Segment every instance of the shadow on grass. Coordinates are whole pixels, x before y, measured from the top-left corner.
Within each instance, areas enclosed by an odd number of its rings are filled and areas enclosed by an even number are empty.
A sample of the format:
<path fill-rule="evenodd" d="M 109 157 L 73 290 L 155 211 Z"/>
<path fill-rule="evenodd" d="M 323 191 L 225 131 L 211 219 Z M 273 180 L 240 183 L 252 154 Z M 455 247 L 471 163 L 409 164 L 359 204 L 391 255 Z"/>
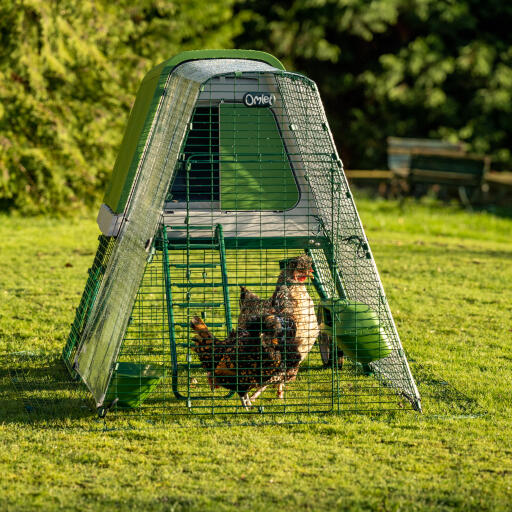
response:
<path fill-rule="evenodd" d="M 72 379 L 58 354 L 49 355 L 23 352 L 0 356 L 0 399 L 1 421 L 5 423 L 28 424 L 43 426 L 49 423 L 57 423 L 83 419 L 96 421 L 96 411 L 90 394 L 83 384 Z M 468 418 L 484 416 L 486 412 L 475 399 L 469 397 L 435 374 L 432 368 L 411 360 L 411 369 L 419 389 L 426 415 L 431 416 L 458 418 Z M 290 418 L 284 423 L 304 423 L 303 414 L 298 419 Z"/>
<path fill-rule="evenodd" d="M 433 370 L 429 366 L 410 361 L 411 365 L 411 370 L 415 378 L 422 400 L 428 404 L 424 411 L 428 414 L 453 417 L 479 417 L 485 415 L 487 412 L 477 401 L 461 392 L 448 382 L 434 374 Z"/>
<path fill-rule="evenodd" d="M 90 396 L 85 387 L 78 381 L 72 379 L 59 355 L 24 352 L 19 352 L 0 356 L 0 380 L 1 420 L 5 423 L 44 423 L 48 421 L 78 419 L 83 418 L 93 418 L 94 408 Z"/>

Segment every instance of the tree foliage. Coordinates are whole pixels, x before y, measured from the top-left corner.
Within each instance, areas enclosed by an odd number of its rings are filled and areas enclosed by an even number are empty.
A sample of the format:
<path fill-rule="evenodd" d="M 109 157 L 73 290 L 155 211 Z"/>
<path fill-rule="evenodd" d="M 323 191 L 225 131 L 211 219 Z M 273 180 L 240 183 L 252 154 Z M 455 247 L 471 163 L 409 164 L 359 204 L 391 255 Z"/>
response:
<path fill-rule="evenodd" d="M 3 0 L 0 5 L 0 170 L 0 208 L 15 208 L 28 213 L 70 210 L 97 203 L 113 166 L 129 111 L 141 79 L 151 67 L 181 51 L 188 49 L 230 47 L 233 36 L 240 30 L 240 23 L 233 17 L 232 0 L 190 0 L 186 2 L 155 0 L 126 1 L 68 0 Z"/>
<path fill-rule="evenodd" d="M 348 165 L 353 168 L 370 168 L 385 165 L 386 137 L 390 135 L 401 136 L 437 137 L 466 142 L 474 152 L 492 154 L 496 167 L 512 167 L 512 125 L 512 4 L 498 0 L 370 0 L 248 0 L 243 7 L 252 13 L 238 42 L 243 46 L 264 49 L 283 59 L 290 68 L 302 71 L 317 81 L 325 102 L 336 140 Z"/>
<path fill-rule="evenodd" d="M 240 47 L 266 50 L 283 60 L 288 69 L 302 71 L 318 83 L 333 130 L 347 168 L 384 167 L 387 135 L 438 137 L 466 142 L 474 152 L 492 154 L 495 168 L 512 168 L 512 120 L 512 4 L 498 0 L 256 0 L 150 0 L 109 2 L 105 0 L 2 0 L 0 10 L 0 209 L 15 208 L 25 212 L 67 211 L 98 203 L 112 168 L 138 84 L 149 68 L 181 51 L 191 49 Z"/>

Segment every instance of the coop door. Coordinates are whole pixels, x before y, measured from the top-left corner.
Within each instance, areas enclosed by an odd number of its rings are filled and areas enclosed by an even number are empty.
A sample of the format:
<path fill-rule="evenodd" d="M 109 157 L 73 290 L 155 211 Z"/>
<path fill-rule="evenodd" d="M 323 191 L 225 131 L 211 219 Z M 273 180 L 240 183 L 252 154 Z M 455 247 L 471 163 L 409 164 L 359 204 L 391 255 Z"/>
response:
<path fill-rule="evenodd" d="M 220 201 L 222 210 L 286 210 L 294 207 L 299 199 L 299 192 L 285 147 L 273 112 L 267 108 L 249 108 L 242 104 L 221 103 L 219 107 Z"/>

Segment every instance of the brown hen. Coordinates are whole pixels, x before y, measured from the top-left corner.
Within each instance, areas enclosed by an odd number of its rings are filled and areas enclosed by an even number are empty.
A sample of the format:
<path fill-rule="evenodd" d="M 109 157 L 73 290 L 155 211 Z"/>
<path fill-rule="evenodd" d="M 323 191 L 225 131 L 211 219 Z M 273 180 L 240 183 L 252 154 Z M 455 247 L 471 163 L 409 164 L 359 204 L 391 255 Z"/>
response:
<path fill-rule="evenodd" d="M 226 340 L 220 340 L 214 337 L 199 317 L 194 317 L 191 323 L 192 327 L 196 332 L 194 349 L 198 355 L 204 368 L 208 371 L 211 386 L 220 386 L 236 391 L 241 398 L 243 406 L 248 408 L 257 397 L 271 384 L 279 384 L 278 396 L 283 397 L 283 383 L 295 379 L 301 362 L 305 359 L 316 340 L 319 330 L 313 302 L 306 289 L 305 282 L 308 277 L 312 277 L 311 258 L 305 255 L 280 261 L 281 270 L 273 296 L 268 299 L 261 299 L 245 287 L 241 287 L 240 310 L 237 329 L 232 331 Z M 249 391 L 256 389 L 255 393 L 249 398 Z"/>

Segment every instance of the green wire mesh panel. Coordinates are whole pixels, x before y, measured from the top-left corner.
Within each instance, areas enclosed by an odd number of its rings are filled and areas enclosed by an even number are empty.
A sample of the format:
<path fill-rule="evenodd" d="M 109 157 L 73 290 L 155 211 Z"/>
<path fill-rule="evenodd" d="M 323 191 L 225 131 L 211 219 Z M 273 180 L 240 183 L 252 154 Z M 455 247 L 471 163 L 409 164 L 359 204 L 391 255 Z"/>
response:
<path fill-rule="evenodd" d="M 324 162 L 308 169 L 307 177 L 314 195 L 326 235 L 332 242 L 332 262 L 342 277 L 345 297 L 367 305 L 376 312 L 387 337 L 391 340 L 393 350 L 389 356 L 374 362 L 370 363 L 373 375 L 385 386 L 391 386 L 411 402 L 414 408 L 420 409 L 420 398 L 402 347 L 368 243 L 340 161 L 334 152 L 331 164 Z M 305 148 L 313 144 L 318 151 L 333 151 L 334 145 L 315 86 L 298 86 L 293 81 L 282 77 L 278 77 L 279 86 L 287 107 L 287 111 L 297 124 L 294 134 L 300 147 Z"/>
<path fill-rule="evenodd" d="M 114 237 L 106 237 L 102 235 L 99 238 L 99 244 L 95 258 L 92 266 L 88 271 L 88 279 L 78 307 L 76 310 L 75 317 L 65 346 L 63 350 L 63 359 L 68 369 L 74 373 L 72 366 L 77 346 L 81 337 L 98 293 L 99 288 L 106 270 L 106 266 L 112 252 L 115 242 Z"/>
<path fill-rule="evenodd" d="M 107 269 L 75 357 L 74 366 L 93 394 L 98 404 L 103 402 L 113 371 L 112 362 L 116 360 L 120 343 L 128 324 L 130 313 L 142 276 L 147 255 L 147 245 L 156 232 L 159 214 L 174 167 L 171 162 L 175 161 L 185 132 L 188 115 L 195 102 L 197 88 L 191 88 L 187 80 L 178 76 L 173 76 L 169 83 L 167 95 L 163 98 L 156 115 L 157 119 L 142 165 L 125 212 L 126 217 L 108 263 Z M 170 108 L 178 96 L 180 108 Z"/>
<path fill-rule="evenodd" d="M 243 63 L 192 63 L 179 66 L 171 94 L 164 96 L 149 147 L 98 292 L 88 292 L 86 304 L 94 303 L 83 326 L 79 318 L 76 330 L 82 329 L 81 344 L 74 361 L 94 396 L 98 406 L 164 417 L 187 414 L 317 413 L 398 409 L 408 403 L 419 410 L 420 400 L 388 306 L 379 276 L 339 159 L 315 84 L 302 76 L 263 67 L 257 70 Z M 180 95 L 186 95 L 186 105 L 179 101 Z"/>
<path fill-rule="evenodd" d="M 237 394 L 221 387 L 211 390 L 206 372 L 193 349 L 192 332 L 189 319 L 196 314 L 202 316 L 210 329 L 220 340 L 226 338 L 227 328 L 224 290 L 222 284 L 222 272 L 218 251 L 193 249 L 188 256 L 186 251 L 171 249 L 167 264 L 162 251 L 157 251 L 146 268 L 117 364 L 121 369 L 128 364 L 138 365 L 139 370 L 131 378 L 138 386 L 141 382 L 141 393 L 145 393 L 144 373 L 148 368 L 155 372 L 159 381 L 141 403 L 134 408 L 126 404 L 132 397 L 129 383 L 120 385 L 114 377 L 109 390 L 110 398 L 118 398 L 117 408 L 125 411 L 162 416 L 190 414 L 261 413 L 314 413 L 331 412 L 337 408 L 337 395 L 333 369 L 324 369 L 317 346 L 306 358 L 295 381 L 285 385 L 283 399 L 277 398 L 277 387 L 266 390 L 255 402 L 255 407 L 249 411 L 244 409 Z M 239 317 L 239 285 L 246 284 L 253 291 L 263 297 L 271 295 L 275 287 L 276 276 L 279 272 L 279 261 L 284 255 L 291 257 L 300 254 L 301 250 L 283 250 L 226 249 L 226 262 L 227 274 L 233 277 L 233 284 L 229 284 L 231 314 L 234 319 Z M 172 297 L 171 309 L 173 320 L 169 322 L 165 281 L 166 266 L 173 278 L 168 291 Z M 309 292 L 316 297 L 314 286 L 308 285 Z"/>

